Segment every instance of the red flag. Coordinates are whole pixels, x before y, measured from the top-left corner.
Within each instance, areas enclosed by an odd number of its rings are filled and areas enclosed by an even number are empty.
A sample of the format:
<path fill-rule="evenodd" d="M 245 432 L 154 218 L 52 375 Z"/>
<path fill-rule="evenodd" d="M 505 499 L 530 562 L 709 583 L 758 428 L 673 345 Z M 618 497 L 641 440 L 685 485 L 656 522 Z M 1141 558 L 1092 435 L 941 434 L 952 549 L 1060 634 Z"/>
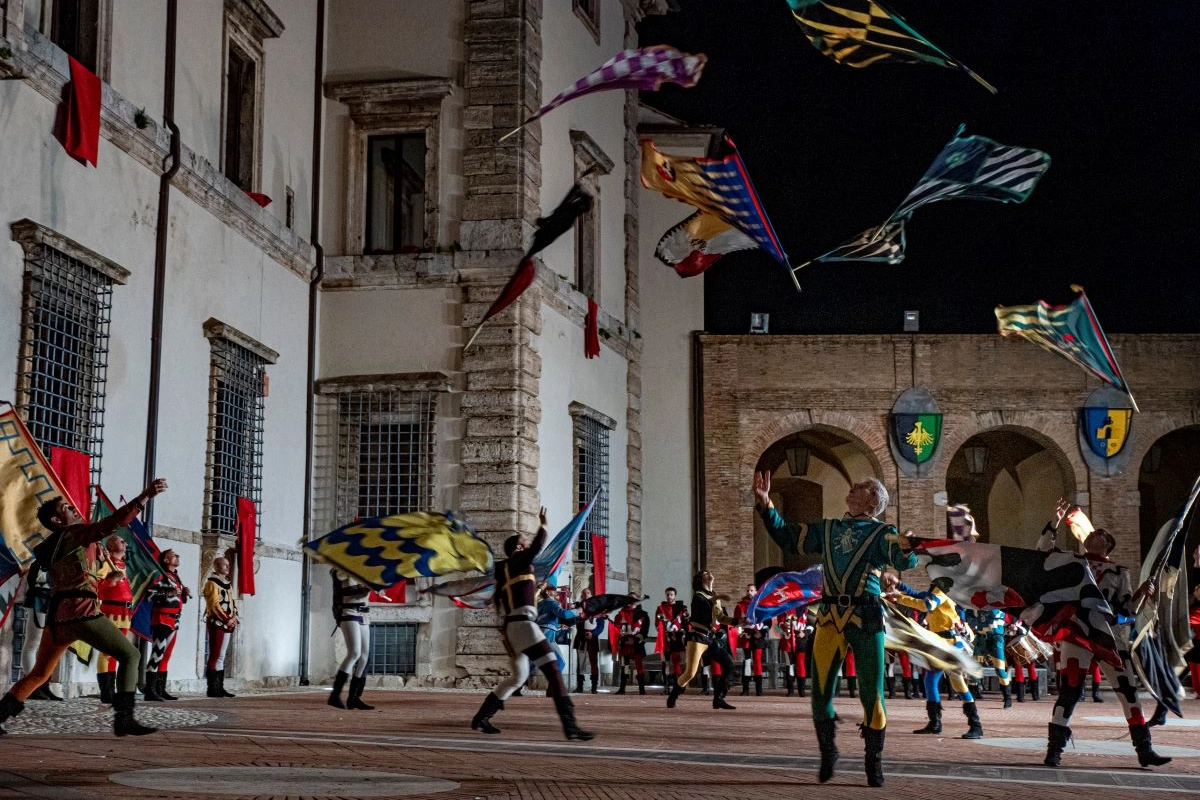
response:
<path fill-rule="evenodd" d="M 590 534 L 591 542 L 591 551 L 593 563 L 593 591 L 595 595 L 606 594 L 606 540 L 601 534 Z"/>
<path fill-rule="evenodd" d="M 58 137 L 64 148 L 70 155 L 82 162 L 97 166 L 102 98 L 101 80 L 73 57 L 68 56 L 71 80 L 66 89 L 65 102 L 66 106 Z"/>
<path fill-rule="evenodd" d="M 237 502 L 237 520 L 236 524 L 237 542 L 237 581 L 239 594 L 248 595 L 255 595 L 254 553 L 257 530 L 256 509 L 254 502 L 246 498 L 238 497 Z"/>
<path fill-rule="evenodd" d="M 271 197 L 270 197 L 264 193 L 246 191 L 245 194 L 257 203 L 261 207 L 265 208 L 273 202 Z"/>
<path fill-rule="evenodd" d="M 403 581 L 381 591 L 372 591 L 368 598 L 368 602 L 402 604 L 406 603 L 406 591 L 407 581 Z"/>
<path fill-rule="evenodd" d="M 502 290 L 500 294 L 489 308 L 481 320 L 464 348 L 469 348 L 488 319 L 500 313 L 519 298 L 522 293 L 531 285 L 536 277 L 536 266 L 531 256 L 525 256 L 519 264 L 517 269 Z"/>
<path fill-rule="evenodd" d="M 588 298 L 588 309 L 585 322 L 585 356 L 589 359 L 600 356 L 600 347 L 598 331 L 598 306 L 592 298 Z"/>
<path fill-rule="evenodd" d="M 50 451 L 51 468 L 56 472 L 69 496 L 68 498 L 82 517 L 86 520 L 90 520 L 90 455 L 73 449 L 51 446 Z"/>

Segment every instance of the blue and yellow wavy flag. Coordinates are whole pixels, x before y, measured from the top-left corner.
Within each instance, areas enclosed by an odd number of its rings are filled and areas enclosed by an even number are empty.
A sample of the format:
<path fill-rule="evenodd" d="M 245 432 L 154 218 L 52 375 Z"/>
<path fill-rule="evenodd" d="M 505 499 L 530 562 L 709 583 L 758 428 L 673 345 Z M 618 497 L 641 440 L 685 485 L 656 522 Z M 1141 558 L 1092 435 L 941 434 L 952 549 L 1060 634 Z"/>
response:
<path fill-rule="evenodd" d="M 341 527 L 304 545 L 312 556 L 356 578 L 376 590 L 384 589 L 406 580 L 421 577 L 438 577 L 454 573 L 473 571 L 490 572 L 495 561 L 489 547 L 470 526 L 450 513 L 417 512 L 368 518 Z"/>

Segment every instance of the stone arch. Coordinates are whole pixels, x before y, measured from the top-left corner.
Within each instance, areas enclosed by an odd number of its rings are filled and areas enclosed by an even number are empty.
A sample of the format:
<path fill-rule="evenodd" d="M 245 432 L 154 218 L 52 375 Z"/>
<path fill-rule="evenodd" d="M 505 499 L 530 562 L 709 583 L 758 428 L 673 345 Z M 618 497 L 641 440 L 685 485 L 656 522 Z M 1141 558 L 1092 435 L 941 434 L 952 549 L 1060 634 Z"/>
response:
<path fill-rule="evenodd" d="M 1200 425 L 1191 424 L 1172 428 L 1162 433 L 1162 427 L 1152 427 L 1151 433 L 1159 435 L 1141 437 L 1143 456 L 1132 463 L 1137 465 L 1139 507 L 1140 555 L 1144 560 L 1161 526 L 1177 515 L 1200 471 Z M 1185 551 L 1193 553 L 1200 544 L 1200 527 L 1193 524 L 1184 532 L 1188 537 Z"/>

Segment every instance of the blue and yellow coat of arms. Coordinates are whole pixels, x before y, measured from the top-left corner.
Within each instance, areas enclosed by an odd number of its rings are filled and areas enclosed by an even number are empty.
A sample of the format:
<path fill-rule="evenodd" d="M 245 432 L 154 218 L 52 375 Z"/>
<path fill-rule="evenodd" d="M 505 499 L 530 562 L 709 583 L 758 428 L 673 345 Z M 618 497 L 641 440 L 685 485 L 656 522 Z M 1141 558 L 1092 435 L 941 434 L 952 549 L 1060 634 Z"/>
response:
<path fill-rule="evenodd" d="M 1104 459 L 1111 459 L 1121 452 L 1129 437 L 1133 413 L 1132 409 L 1100 407 L 1084 407 L 1080 409 L 1079 420 L 1081 436 L 1095 455 Z"/>

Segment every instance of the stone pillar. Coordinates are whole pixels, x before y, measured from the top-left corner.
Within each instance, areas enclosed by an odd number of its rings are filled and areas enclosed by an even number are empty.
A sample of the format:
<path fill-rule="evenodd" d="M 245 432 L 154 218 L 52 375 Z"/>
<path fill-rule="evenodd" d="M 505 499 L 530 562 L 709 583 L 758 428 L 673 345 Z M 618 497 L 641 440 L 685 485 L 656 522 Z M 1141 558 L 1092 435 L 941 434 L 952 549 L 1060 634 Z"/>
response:
<path fill-rule="evenodd" d="M 541 0 L 468 0 L 465 30 L 466 72 L 464 171 L 465 193 L 460 239 L 465 251 L 457 256 L 463 283 L 463 322 L 467 327 L 477 323 L 518 264 L 540 213 L 540 129 L 536 124 L 501 142 L 500 138 L 538 107 L 541 97 Z M 541 330 L 541 295 L 535 284 L 519 300 L 487 324 L 461 362 L 466 384 L 461 406 L 464 425 L 461 454 L 460 508 L 500 556 L 505 537 L 537 530 L 540 499 L 536 488 L 539 463 L 538 428 L 541 416 L 540 397 L 541 360 L 534 343 Z M 463 613 L 455 653 L 462 686 L 491 686 L 506 669 L 507 662 L 493 613 Z"/>

